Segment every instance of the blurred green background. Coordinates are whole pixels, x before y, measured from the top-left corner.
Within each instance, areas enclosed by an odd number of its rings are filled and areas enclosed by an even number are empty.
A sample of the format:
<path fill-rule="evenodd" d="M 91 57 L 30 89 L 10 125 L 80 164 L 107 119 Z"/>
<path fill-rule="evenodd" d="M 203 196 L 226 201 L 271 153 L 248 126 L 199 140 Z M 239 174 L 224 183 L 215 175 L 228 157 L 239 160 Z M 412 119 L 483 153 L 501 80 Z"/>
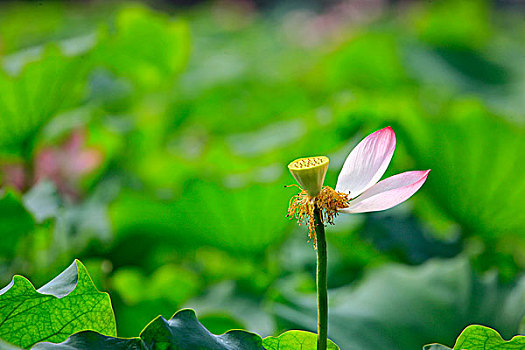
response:
<path fill-rule="evenodd" d="M 242 327 L 265 336 L 289 329 L 315 330 L 315 253 L 304 228 L 285 218 L 289 198 L 297 192 L 285 166 L 295 158 L 312 155 L 329 155 L 331 166 L 325 184 L 333 186 L 347 153 L 365 135 L 389 124 L 397 133 L 398 147 L 386 176 L 410 169 L 433 169 L 425 185 L 411 200 L 387 212 L 339 217 L 336 225 L 328 228 L 330 306 L 330 337 L 344 349 L 375 350 L 419 349 L 424 343 L 437 342 L 451 345 L 464 327 L 473 323 L 494 327 L 506 338 L 518 333 L 525 311 L 525 9 L 522 3 L 460 0 L 429 1 L 255 2 L 247 0 L 192 3 L 191 4 L 82 2 L 3 2 L 0 6 L 0 287 L 8 284 L 14 274 L 26 275 L 38 288 L 78 258 L 84 262 L 99 288 L 110 293 L 116 314 L 119 336 L 135 336 L 156 315 L 170 316 L 181 307 L 193 307 L 203 324 L 214 333 Z"/>

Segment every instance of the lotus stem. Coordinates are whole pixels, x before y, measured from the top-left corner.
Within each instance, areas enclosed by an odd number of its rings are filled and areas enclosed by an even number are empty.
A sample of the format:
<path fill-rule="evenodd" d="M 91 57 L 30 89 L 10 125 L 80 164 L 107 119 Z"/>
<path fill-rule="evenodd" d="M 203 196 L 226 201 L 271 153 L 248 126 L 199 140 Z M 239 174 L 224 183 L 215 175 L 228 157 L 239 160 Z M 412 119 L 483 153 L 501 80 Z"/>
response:
<path fill-rule="evenodd" d="M 316 276 L 318 310 L 318 329 L 317 350 L 327 350 L 328 326 L 328 304 L 327 281 L 327 252 L 325 230 L 323 222 L 321 218 L 321 212 L 316 204 L 314 211 L 315 230 L 316 238 L 317 267 Z"/>

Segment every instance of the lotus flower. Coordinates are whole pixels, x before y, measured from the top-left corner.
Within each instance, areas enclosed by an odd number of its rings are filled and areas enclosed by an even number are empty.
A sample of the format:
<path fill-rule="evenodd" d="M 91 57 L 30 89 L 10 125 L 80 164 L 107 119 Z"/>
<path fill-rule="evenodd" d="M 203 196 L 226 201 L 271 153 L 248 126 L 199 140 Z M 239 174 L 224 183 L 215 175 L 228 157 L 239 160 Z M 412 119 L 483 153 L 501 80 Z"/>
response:
<path fill-rule="evenodd" d="M 288 165 L 288 169 L 299 184 L 301 191 L 291 198 L 287 216 L 296 218 L 299 224 L 304 223 L 308 226 L 309 237 L 314 239 L 317 257 L 317 266 L 316 277 L 318 308 L 318 326 L 317 349 L 327 349 L 328 319 L 327 252 L 326 236 L 324 226 L 328 224 L 334 224 L 333 219 L 340 213 L 359 213 L 379 211 L 388 209 L 405 201 L 418 191 L 425 182 L 430 170 L 420 171 L 410 171 L 395 175 L 379 181 L 385 172 L 392 158 L 396 144 L 395 133 L 389 126 L 369 135 L 358 144 L 347 157 L 338 178 L 335 190 L 323 184 L 330 160 L 324 156 L 319 156 L 296 159 Z"/>
<path fill-rule="evenodd" d="M 297 159 L 288 165 L 289 170 L 299 184 L 302 191 L 291 199 L 287 217 L 295 217 L 299 223 L 306 222 L 311 237 L 314 232 L 314 209 L 318 207 L 324 223 L 334 224 L 333 219 L 340 213 L 361 213 L 385 210 L 404 202 L 420 189 L 431 170 L 419 171 L 410 171 L 395 175 L 380 181 L 390 162 L 395 149 L 396 141 L 395 133 L 389 126 L 369 135 L 354 148 L 347 158 L 339 175 L 335 190 L 323 184 L 329 161 L 328 157 L 320 156 Z"/>
<path fill-rule="evenodd" d="M 103 160 L 103 155 L 98 149 L 86 147 L 85 143 L 86 131 L 82 129 L 74 131 L 68 139 L 61 145 L 57 147 L 47 147 L 38 152 L 35 162 L 35 182 L 45 179 L 53 181 L 57 186 L 60 192 L 74 198 L 78 197 L 78 182 L 82 176 L 90 173 L 99 167 Z"/>
<path fill-rule="evenodd" d="M 335 191 L 349 194 L 348 207 L 339 209 L 342 213 L 359 213 L 379 211 L 391 208 L 409 199 L 413 194 L 419 190 L 426 180 L 430 170 L 418 171 L 409 171 L 398 174 L 379 181 L 385 172 L 392 158 L 396 144 L 395 134 L 391 127 L 386 127 L 369 135 L 358 144 L 351 152 L 347 158 L 338 177 Z"/>

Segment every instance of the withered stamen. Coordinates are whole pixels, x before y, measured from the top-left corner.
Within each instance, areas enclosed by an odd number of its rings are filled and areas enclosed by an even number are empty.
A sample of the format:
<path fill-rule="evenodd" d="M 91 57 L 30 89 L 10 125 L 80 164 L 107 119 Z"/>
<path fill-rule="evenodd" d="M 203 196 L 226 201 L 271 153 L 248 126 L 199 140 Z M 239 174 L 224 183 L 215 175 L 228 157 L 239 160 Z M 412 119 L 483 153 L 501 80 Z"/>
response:
<path fill-rule="evenodd" d="M 337 210 L 348 207 L 349 195 L 345 193 L 335 191 L 330 186 L 324 186 L 316 197 L 310 198 L 306 190 L 301 189 L 301 192 L 293 196 L 290 201 L 288 211 L 287 217 L 296 218 L 299 224 L 304 223 L 307 225 L 310 239 L 314 238 L 314 245 L 316 243 L 314 218 L 313 213 L 316 205 L 321 211 L 321 218 L 324 224 L 334 224 L 333 221 L 338 214 Z"/>

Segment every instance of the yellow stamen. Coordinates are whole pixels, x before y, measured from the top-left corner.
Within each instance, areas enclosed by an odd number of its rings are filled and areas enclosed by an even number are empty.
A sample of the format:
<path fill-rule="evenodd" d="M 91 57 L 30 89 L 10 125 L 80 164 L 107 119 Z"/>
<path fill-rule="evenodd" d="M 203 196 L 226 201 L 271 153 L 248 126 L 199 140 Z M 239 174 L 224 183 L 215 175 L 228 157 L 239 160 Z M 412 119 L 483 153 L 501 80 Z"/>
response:
<path fill-rule="evenodd" d="M 287 218 L 288 217 L 297 219 L 299 225 L 304 222 L 307 226 L 309 231 L 309 238 L 314 238 L 314 245 L 316 241 L 315 230 L 315 226 L 313 213 L 316 206 L 321 210 L 321 218 L 324 224 L 328 223 L 334 225 L 333 221 L 338 214 L 337 210 L 348 207 L 349 195 L 345 193 L 338 192 L 327 186 L 324 186 L 318 194 L 318 195 L 313 198 L 310 197 L 307 191 L 303 189 L 296 195 L 291 198 L 288 210 Z"/>

